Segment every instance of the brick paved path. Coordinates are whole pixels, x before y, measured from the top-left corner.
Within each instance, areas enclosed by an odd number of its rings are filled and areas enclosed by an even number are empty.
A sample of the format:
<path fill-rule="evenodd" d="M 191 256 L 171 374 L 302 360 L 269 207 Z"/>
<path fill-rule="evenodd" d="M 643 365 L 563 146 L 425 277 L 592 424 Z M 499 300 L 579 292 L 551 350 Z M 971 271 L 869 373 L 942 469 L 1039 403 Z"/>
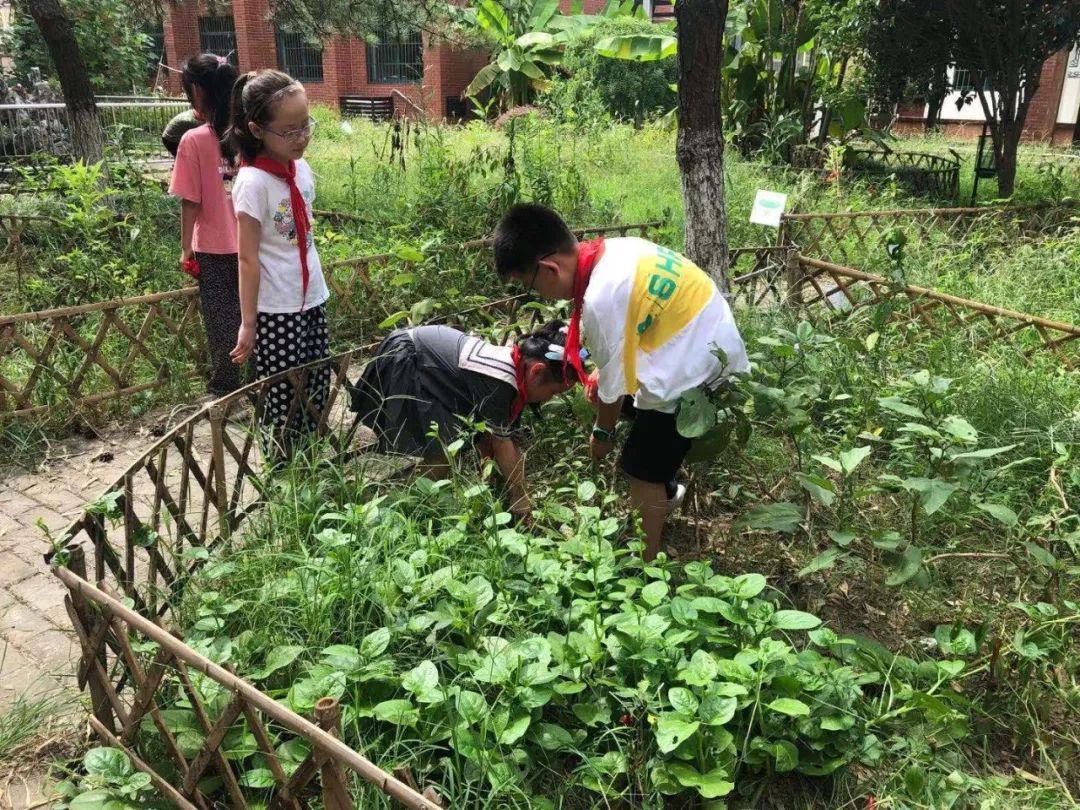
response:
<path fill-rule="evenodd" d="M 166 420 L 160 415 L 105 432 L 99 439 L 69 439 L 51 446 L 47 459 L 35 470 L 16 467 L 0 468 L 0 715 L 19 697 L 57 696 L 75 717 L 82 711 L 73 672 L 79 651 L 63 606 L 64 590 L 59 580 L 49 573 L 42 556 L 51 548 L 38 521 L 56 536 L 113 481 L 160 435 Z M 26 808 L 42 800 L 39 778 L 15 779 L 6 787 L 0 782 L 0 810 Z M 168 422 L 172 425 L 192 411 L 176 411 Z"/>

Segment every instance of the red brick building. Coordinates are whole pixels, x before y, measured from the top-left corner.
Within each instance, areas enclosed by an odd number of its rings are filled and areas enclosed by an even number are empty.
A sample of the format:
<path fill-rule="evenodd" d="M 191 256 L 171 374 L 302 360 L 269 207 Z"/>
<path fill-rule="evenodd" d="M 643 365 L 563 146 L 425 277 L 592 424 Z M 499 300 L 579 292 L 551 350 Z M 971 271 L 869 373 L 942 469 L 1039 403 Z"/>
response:
<path fill-rule="evenodd" d="M 462 92 L 487 60 L 487 54 L 474 50 L 460 50 L 420 32 L 397 42 L 382 36 L 376 46 L 357 38 L 334 37 L 316 48 L 302 37 L 276 27 L 269 18 L 268 0 L 232 0 L 231 4 L 216 2 L 212 11 L 203 0 L 176 3 L 165 4 L 164 40 L 167 65 L 175 67 L 191 54 L 207 51 L 222 55 L 230 53 L 241 72 L 268 67 L 279 68 L 303 82 L 311 100 L 358 111 L 399 114 L 425 114 L 437 118 L 462 116 L 469 106 L 462 101 Z M 584 0 L 584 13 L 595 13 L 603 7 L 604 0 Z M 166 90 L 180 92 L 179 75 L 170 71 Z M 564 11 L 569 11 L 570 0 L 563 0 Z"/>
<path fill-rule="evenodd" d="M 1060 51 L 1044 63 L 1038 91 L 1032 98 L 1025 124 L 1025 138 L 1032 141 L 1065 146 L 1079 140 L 1078 113 L 1080 109 L 1080 47 Z M 985 117 L 978 98 L 958 109 L 956 103 L 960 95 L 959 91 L 949 95 L 944 102 L 940 119 L 941 129 L 948 135 L 975 137 L 981 133 Z M 926 105 L 909 105 L 900 107 L 896 131 L 901 133 L 922 131 L 927 112 Z M 967 81 L 968 71 L 952 68 L 950 77 L 955 87 L 972 89 Z"/>

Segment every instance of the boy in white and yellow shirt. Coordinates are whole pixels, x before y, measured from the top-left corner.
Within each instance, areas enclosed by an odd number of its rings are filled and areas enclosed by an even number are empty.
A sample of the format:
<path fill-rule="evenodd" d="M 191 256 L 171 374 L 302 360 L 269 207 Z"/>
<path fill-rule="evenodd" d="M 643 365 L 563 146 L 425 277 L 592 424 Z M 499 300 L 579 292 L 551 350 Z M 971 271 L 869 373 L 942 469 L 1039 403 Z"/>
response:
<path fill-rule="evenodd" d="M 686 257 L 641 238 L 619 238 L 579 243 L 556 212 L 538 204 L 515 205 L 500 222 L 494 240 L 495 266 L 500 277 L 513 278 L 546 299 L 571 299 L 574 304 L 564 356 L 584 380 L 578 348 L 586 345 L 595 364 L 591 397 L 598 408 L 591 438 L 592 457 L 599 461 L 613 450 L 615 428 L 627 396 L 633 396 L 634 423 L 624 445 L 620 465 L 629 478 L 632 504 L 641 514 L 646 537 L 646 559 L 652 559 L 659 550 L 663 525 L 675 492 L 674 478 L 692 443 L 677 432 L 675 414 L 680 396 L 695 387 L 714 387 L 726 376 L 748 370 L 745 348 L 729 307 L 713 281 Z"/>

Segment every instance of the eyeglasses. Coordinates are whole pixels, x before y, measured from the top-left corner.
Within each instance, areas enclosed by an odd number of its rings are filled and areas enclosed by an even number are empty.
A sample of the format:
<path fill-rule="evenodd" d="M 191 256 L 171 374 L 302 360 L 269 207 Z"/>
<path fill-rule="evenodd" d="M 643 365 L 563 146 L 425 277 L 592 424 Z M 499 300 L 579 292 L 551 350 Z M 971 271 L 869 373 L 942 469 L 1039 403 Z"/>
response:
<path fill-rule="evenodd" d="M 304 126 L 296 128 L 283 132 L 279 132 L 264 126 L 263 129 L 268 132 L 284 139 L 290 142 L 298 142 L 311 135 L 315 130 L 317 123 L 316 119 L 310 118 Z"/>
<path fill-rule="evenodd" d="M 525 296 L 529 296 L 533 291 L 540 268 L 540 263 L 554 255 L 558 251 L 554 251 L 538 258 L 533 274 L 525 292 Z"/>

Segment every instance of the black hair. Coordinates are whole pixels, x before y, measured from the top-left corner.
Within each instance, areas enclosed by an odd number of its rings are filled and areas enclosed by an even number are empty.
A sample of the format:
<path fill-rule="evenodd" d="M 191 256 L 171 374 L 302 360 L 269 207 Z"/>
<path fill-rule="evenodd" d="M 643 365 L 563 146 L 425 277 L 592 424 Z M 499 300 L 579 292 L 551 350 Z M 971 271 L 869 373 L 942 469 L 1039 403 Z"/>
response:
<path fill-rule="evenodd" d="M 568 253 L 573 251 L 576 241 L 568 226 L 556 212 L 542 205 L 530 203 L 516 204 L 506 213 L 496 228 L 494 239 L 494 254 L 496 273 L 504 279 L 512 274 L 528 271 L 541 259 L 556 253 Z"/>
<path fill-rule="evenodd" d="M 555 320 L 545 324 L 537 330 L 518 339 L 516 343 L 522 358 L 527 362 L 533 362 L 540 361 L 545 363 L 547 373 L 550 381 L 560 381 L 564 379 L 564 368 L 573 378 L 577 374 L 572 366 L 564 366 L 563 358 L 553 359 L 546 357 L 552 344 L 561 347 L 565 345 L 566 337 L 565 329 L 566 325 L 563 321 Z"/>
<path fill-rule="evenodd" d="M 201 88 L 209 124 L 219 139 L 223 139 L 229 127 L 231 98 L 234 85 L 238 76 L 237 69 L 224 57 L 219 57 L 211 53 L 190 56 L 183 64 L 181 72 L 182 85 L 189 101 L 194 107 L 195 103 L 193 87 Z M 222 153 L 230 162 L 235 155 L 235 150 L 223 142 Z"/>
<path fill-rule="evenodd" d="M 302 85 L 286 73 L 272 69 L 255 70 L 240 76 L 233 87 L 231 106 L 231 121 L 226 137 L 236 151 L 248 162 L 254 161 L 263 148 L 262 141 L 251 132 L 249 124 L 254 123 L 263 127 L 272 120 L 276 103 L 291 93 L 303 91 Z"/>

